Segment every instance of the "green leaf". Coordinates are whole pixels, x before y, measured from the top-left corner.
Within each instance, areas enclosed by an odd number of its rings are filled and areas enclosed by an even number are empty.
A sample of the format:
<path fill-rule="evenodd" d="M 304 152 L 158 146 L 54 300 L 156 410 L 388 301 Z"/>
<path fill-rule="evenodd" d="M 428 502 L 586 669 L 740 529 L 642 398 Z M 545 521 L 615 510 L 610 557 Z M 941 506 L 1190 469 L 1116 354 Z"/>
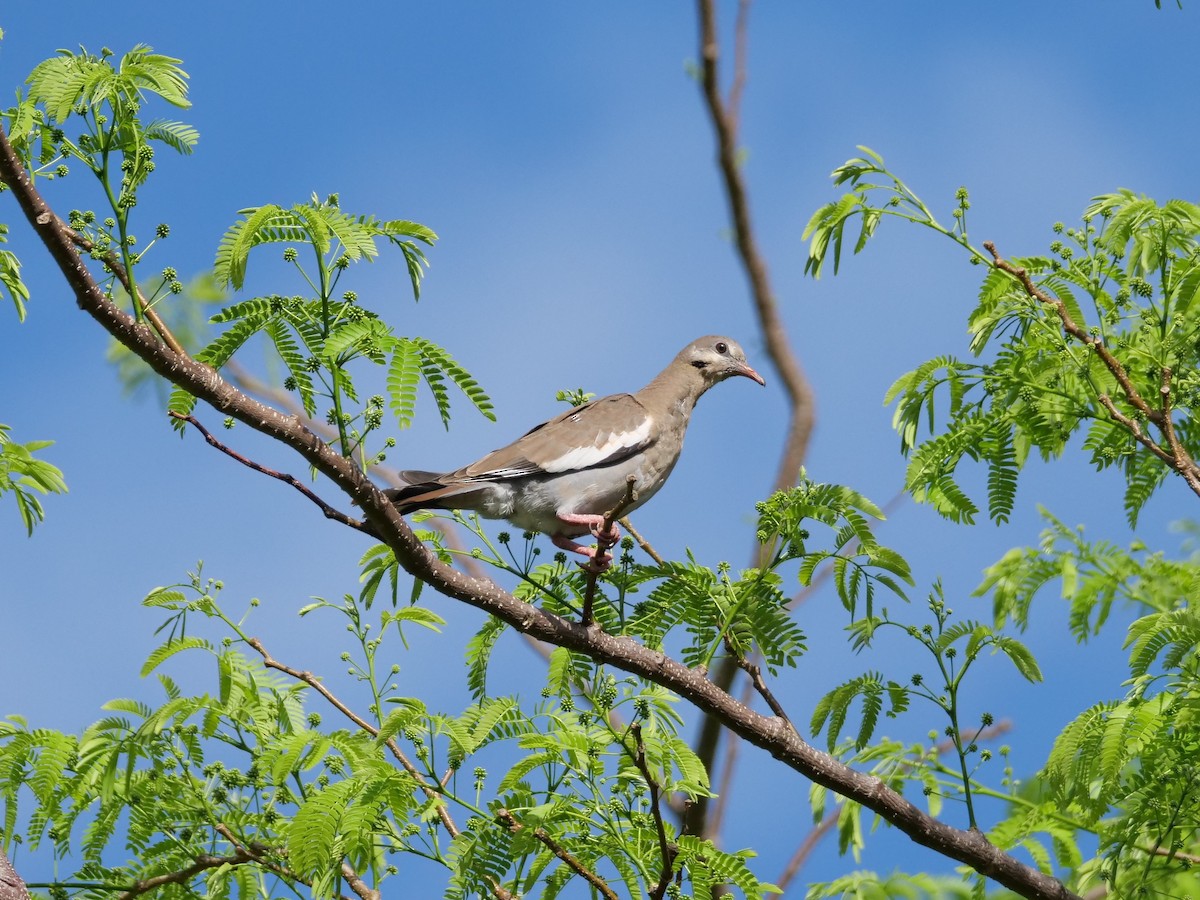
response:
<path fill-rule="evenodd" d="M 1023 677 L 1032 684 L 1042 681 L 1042 674 L 1035 658 L 1025 645 L 1010 636 L 997 636 L 994 640 L 995 647 L 1009 658 Z"/>
<path fill-rule="evenodd" d="M 181 154 L 190 156 L 199 140 L 199 133 L 194 127 L 180 122 L 164 120 L 153 120 L 144 126 L 142 132 L 143 137 L 148 140 L 156 140 L 166 144 Z"/>
<path fill-rule="evenodd" d="M 238 290 L 243 286 L 249 253 L 252 248 L 264 242 L 275 241 L 308 242 L 308 235 L 293 216 L 274 203 L 262 206 L 243 209 L 239 213 L 242 217 L 229 228 L 221 239 L 214 264 L 214 275 L 220 287 L 229 285 Z"/>
<path fill-rule="evenodd" d="M 206 639 L 193 636 L 172 640 L 156 648 L 147 659 L 140 672 L 142 678 L 148 675 L 164 662 L 180 652 L 193 649 L 203 649 L 211 652 L 214 648 Z"/>
<path fill-rule="evenodd" d="M 416 342 L 406 338 L 401 338 L 396 341 L 394 351 L 388 365 L 386 382 L 389 398 L 389 406 L 395 414 L 401 429 L 411 426 L 415 412 L 416 394 L 421 375 L 421 351 Z"/>

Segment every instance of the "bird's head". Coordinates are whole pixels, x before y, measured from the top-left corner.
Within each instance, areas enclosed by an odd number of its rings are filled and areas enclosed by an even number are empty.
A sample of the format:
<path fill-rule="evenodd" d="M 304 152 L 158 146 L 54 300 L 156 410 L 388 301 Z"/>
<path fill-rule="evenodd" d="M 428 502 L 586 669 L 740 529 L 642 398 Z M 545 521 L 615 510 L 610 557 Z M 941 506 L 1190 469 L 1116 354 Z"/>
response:
<path fill-rule="evenodd" d="M 733 376 L 744 376 L 764 386 L 765 380 L 747 363 L 744 351 L 736 341 L 726 337 L 711 335 L 696 340 L 681 352 L 677 360 L 693 368 L 703 379 L 706 388 Z"/>

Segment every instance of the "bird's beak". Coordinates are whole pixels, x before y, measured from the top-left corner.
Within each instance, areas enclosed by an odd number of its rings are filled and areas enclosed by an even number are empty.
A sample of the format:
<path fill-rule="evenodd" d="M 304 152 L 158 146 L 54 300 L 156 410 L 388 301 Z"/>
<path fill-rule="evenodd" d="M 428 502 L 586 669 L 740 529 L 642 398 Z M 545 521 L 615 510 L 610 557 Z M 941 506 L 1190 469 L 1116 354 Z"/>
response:
<path fill-rule="evenodd" d="M 747 377 L 765 387 L 765 381 L 761 375 L 747 364 L 742 363 L 734 370 L 734 374 Z"/>

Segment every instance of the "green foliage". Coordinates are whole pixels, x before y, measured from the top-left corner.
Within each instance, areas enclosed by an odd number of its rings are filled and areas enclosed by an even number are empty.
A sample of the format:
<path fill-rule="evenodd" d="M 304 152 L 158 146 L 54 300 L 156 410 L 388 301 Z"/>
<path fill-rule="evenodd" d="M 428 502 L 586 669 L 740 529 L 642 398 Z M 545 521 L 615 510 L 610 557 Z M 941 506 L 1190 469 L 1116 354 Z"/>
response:
<path fill-rule="evenodd" d="M 892 719 L 907 711 L 914 698 L 932 703 L 945 717 L 948 746 L 957 755 L 959 782 L 953 788 L 962 793 L 971 826 L 975 827 L 974 786 L 968 763 L 970 757 L 979 755 L 982 762 L 990 758 L 990 752 L 982 755 L 977 741 L 994 719 L 986 712 L 972 734 L 964 733 L 961 693 L 967 673 L 986 650 L 1006 656 L 1024 679 L 1032 683 L 1043 679 L 1035 658 L 1024 644 L 988 625 L 974 621 L 952 621 L 953 611 L 947 606 L 939 583 L 929 595 L 928 607 L 935 621 L 922 626 L 906 625 L 890 618 L 886 608 L 879 617 L 868 616 L 853 622 L 849 628 L 855 649 L 866 649 L 880 630 L 899 630 L 925 650 L 936 666 L 932 678 L 919 672 L 909 677 L 907 685 L 870 671 L 833 688 L 817 704 L 809 726 L 815 736 L 826 730 L 827 745 L 832 753 L 838 745 L 852 706 L 857 700 L 861 705 L 861 716 L 852 748 L 861 754 L 873 740 L 881 712 Z"/>
<path fill-rule="evenodd" d="M 1030 286 L 966 240 L 967 193 L 959 189 L 952 227 L 942 226 L 920 199 L 887 169 L 881 157 L 862 147 L 864 154 L 834 171 L 835 184 L 849 184 L 853 191 L 818 211 L 804 235 L 811 239 L 808 271 L 818 275 L 831 249 L 837 267 L 845 226 L 857 216 L 863 223 L 856 251 L 862 249 L 884 215 L 912 221 L 949 236 L 987 268 L 977 302 L 968 319 L 972 354 L 989 356 L 984 363 L 965 363 L 947 355 L 929 361 L 897 379 L 884 400 L 896 404 L 894 423 L 910 461 L 906 480 L 909 492 L 955 522 L 972 522 L 978 510 L 958 481 L 958 466 L 965 457 L 984 464 L 988 472 L 988 512 L 993 521 L 1006 522 L 1013 509 L 1018 473 L 1034 450 L 1045 460 L 1061 456 L 1073 436 L 1087 424 L 1084 446 L 1097 469 L 1120 468 L 1126 482 L 1125 507 L 1130 524 L 1172 468 L 1187 472 L 1200 448 L 1194 413 L 1200 395 L 1200 205 L 1175 199 L 1162 205 L 1126 190 L 1096 197 L 1075 229 L 1056 224 L 1048 255 L 1011 258 L 1010 264 L 1028 275 Z"/>
<path fill-rule="evenodd" d="M 417 242 L 432 245 L 437 237 L 428 228 L 406 220 L 380 221 L 371 216 L 352 216 L 342 211 L 335 195 L 285 209 L 274 204 L 247 209 L 221 240 L 213 270 L 218 284 L 240 290 L 244 284 L 250 252 L 261 245 L 284 243 L 283 260 L 294 268 L 312 294 L 289 296 L 275 294 L 232 303 L 211 318 L 214 324 L 232 324 L 196 354 L 196 358 L 218 369 L 255 335 L 264 334 L 288 373 L 284 386 L 296 392 L 307 416 L 316 416 L 318 399 L 329 401 L 324 418 L 337 429 L 343 454 L 356 456 L 365 467 L 383 460 L 383 450 L 369 455 L 364 444 L 369 434 L 382 426 L 383 395 L 372 396 L 359 414 L 350 414 L 348 404 L 358 400 L 349 364 L 362 359 L 386 368 L 387 401 L 402 428 L 412 423 L 418 386 L 422 381 L 429 387 L 444 425 L 449 427 L 450 405 L 447 381 L 459 388 L 482 414 L 494 420 L 491 402 L 474 378 L 443 348 L 428 339 L 399 337 L 375 312 L 360 305 L 355 291 L 337 291 L 342 277 L 353 263 L 376 258 L 380 238 L 402 250 L 414 292 L 417 297 L 426 259 Z M 179 389 L 172 396 L 170 408 L 181 415 L 189 413 L 196 400 Z M 310 246 L 313 256 L 311 269 L 302 264 L 296 246 Z"/>
<path fill-rule="evenodd" d="M 800 559 L 799 580 L 803 586 L 811 586 L 819 568 L 828 562 L 841 604 L 855 616 L 859 603 L 863 601 L 867 617 L 873 614 L 876 585 L 882 586 L 901 599 L 906 599 L 901 583 L 912 585 L 913 581 L 908 564 L 898 553 L 880 544 L 873 534 L 870 519 L 883 520 L 883 513 L 876 505 L 854 490 L 845 486 L 814 483 L 802 471 L 798 487 L 777 493 L 757 506 L 759 517 L 757 532 L 759 542 L 777 549 L 769 568 L 774 568 L 790 560 Z M 806 521 L 823 525 L 835 532 L 830 549 L 808 550 L 810 535 Z"/>
<path fill-rule="evenodd" d="M 107 716 L 78 736 L 30 727 L 19 717 L 0 725 L 0 798 L 4 806 L 4 833 L 35 850 L 45 840 L 80 866 L 62 890 L 84 893 L 82 881 L 127 885 L 188 869 L 183 885 L 192 892 L 270 896 L 276 884 L 320 898 L 344 894 L 347 870 L 379 890 L 405 854 L 424 858 L 446 868 L 450 896 L 493 895 L 495 886 L 554 896 L 580 877 L 562 853 L 636 897 L 647 893 L 662 873 L 657 798 L 709 796 L 707 772 L 678 731 L 677 699 L 663 689 L 566 656 L 551 668 L 547 700 L 526 711 L 514 698 L 482 696 L 459 714 L 438 713 L 380 681 L 382 636 L 400 621 L 437 625 L 437 618 L 419 606 L 384 610 L 373 627 L 359 601 L 314 602 L 302 614 L 342 616 L 358 651 L 344 655 L 376 700 L 361 727 L 328 727 L 309 705 L 309 686 L 262 665 L 267 654 L 220 605 L 221 584 L 196 571 L 184 584 L 155 588 L 144 603 L 170 615 L 171 636 L 150 654 L 142 675 L 156 675 L 165 696 L 159 705 L 117 699 L 106 705 Z M 664 835 L 674 848 L 672 871 L 693 886 L 694 896 L 709 896 L 724 883 L 748 897 L 760 898 L 774 890 L 751 874 L 748 851 L 729 853 L 664 823 Z M 183 655 L 199 653 L 216 662 L 216 691 L 189 696 L 163 671 Z M 217 645 L 200 635 L 176 636 L 200 617 L 202 629 L 218 624 L 231 636 Z M 483 766 L 503 746 L 508 760 L 495 778 Z M 119 843 L 129 855 L 123 862 L 113 853 Z"/>
<path fill-rule="evenodd" d="M 29 291 L 20 276 L 21 265 L 19 259 L 10 251 L 0 249 L 0 284 L 13 302 L 19 321 L 23 321 L 25 317 L 25 305 L 29 298 Z M 0 244 L 7 242 L 8 227 L 0 222 Z"/>
<path fill-rule="evenodd" d="M 842 900 L 882 900 L 886 898 L 902 898 L 906 900 L 975 900 L 976 891 L 970 884 L 957 877 L 939 877 L 922 874 L 910 874 L 897 872 L 884 876 L 868 871 L 857 871 L 828 882 L 811 884 L 805 900 L 823 900 L 827 898 L 838 898 Z"/>
<path fill-rule="evenodd" d="M 36 66 L 27 79 L 28 95 L 2 114 L 12 143 L 32 178 L 61 179 L 69 173 L 69 163 L 79 162 L 97 178 L 108 214 L 99 217 L 92 211 L 73 210 L 69 224 L 86 244 L 79 244 L 96 260 L 117 260 L 139 318 L 155 297 L 143 298 L 137 287 L 136 267 L 154 242 L 136 252 L 137 238 L 131 230 L 132 214 L 138 202 L 138 192 L 155 168 L 155 144 L 164 144 L 180 154 L 191 154 L 199 136 L 194 128 L 178 121 L 159 119 L 143 122 L 142 111 L 153 98 L 182 109 L 191 107 L 187 97 L 187 74 L 179 67 L 180 60 L 152 52 L 148 46 L 138 44 L 116 61 L 107 47 L 98 56 L 81 48 L 78 53 L 65 50 Z M 21 312 L 12 263 L 0 260 L 0 282 L 5 284 Z M 110 287 L 118 279 L 117 266 L 109 265 L 105 276 Z M 159 226 L 158 233 L 165 236 L 165 226 Z"/>
<path fill-rule="evenodd" d="M 366 467 L 382 460 L 393 439 L 369 454 L 364 442 L 382 426 L 385 402 L 394 411 L 401 428 L 412 423 L 418 384 L 428 384 L 443 423 L 449 425 L 451 384 L 460 389 L 480 412 L 492 419 L 491 402 L 472 376 L 443 348 L 428 339 L 399 337 L 371 310 L 358 304 L 355 292 L 338 287 L 352 263 L 377 259 L 381 243 L 400 250 L 415 297 L 428 263 L 423 249 L 437 241 L 434 232 L 419 223 L 344 213 L 335 195 L 286 208 L 273 204 L 246 209 L 220 241 L 213 273 L 218 290 L 243 288 L 251 250 L 263 244 L 287 243 L 283 256 L 301 278 L 304 293 L 294 296 L 271 294 L 229 306 L 210 320 L 231 325 L 194 356 L 219 369 L 242 347 L 261 335 L 285 367 L 284 388 L 294 391 L 307 416 L 322 415 L 337 431 L 339 449 Z M 181 154 L 191 154 L 199 136 L 193 127 L 162 118 L 143 120 L 143 112 L 154 99 L 187 108 L 187 76 L 176 59 L 154 53 L 140 44 L 116 62 L 112 53 L 64 52 L 36 67 L 27 80 L 29 94 L 4 114 L 9 134 L 26 167 L 36 176 L 52 179 L 68 174 L 67 162 L 80 161 L 98 178 L 107 212 L 101 215 L 86 209 L 72 211 L 69 223 L 82 250 L 104 265 L 109 295 L 126 295 L 140 319 L 151 306 L 163 305 L 162 321 L 189 322 L 183 284 L 170 266 L 141 288 L 138 268 L 155 242 L 169 235 L 166 224 L 156 227 L 156 239 L 141 248 L 131 226 L 139 192 L 155 169 L 154 146 L 162 144 Z M 385 367 L 388 397 L 373 395 L 360 405 L 349 365 L 360 358 Z M 0 281 L 23 317 L 26 295 L 15 256 L 0 252 Z M 168 407 L 180 416 L 190 413 L 195 399 L 176 389 Z M 311 247 L 312 263 L 301 261 L 297 247 Z M 128 373 L 130 381 L 146 373 L 136 367 Z M 192 322 L 179 337 L 197 333 Z"/>
<path fill-rule="evenodd" d="M 1072 529 L 1043 511 L 1048 525 L 1037 548 L 1016 548 L 987 570 L 977 595 L 991 594 L 997 623 L 1011 619 L 1023 628 L 1031 622 L 1034 599 L 1054 582 L 1061 583 L 1060 597 L 1068 603 L 1070 626 L 1077 640 L 1084 641 L 1106 624 L 1115 603 L 1142 614 L 1127 629 L 1130 676 L 1125 697 L 1095 704 L 1075 718 L 1057 738 L 1037 785 L 1042 793 L 1021 804 L 991 834 L 1000 846 L 1038 847 L 1048 871 L 1052 861 L 1039 835 L 1049 836 L 1056 864 L 1077 870 L 1082 888 L 1105 880 L 1114 891 L 1153 885 L 1162 892 L 1187 891 L 1192 882 L 1188 860 L 1200 842 L 1192 824 L 1199 814 L 1191 772 L 1200 736 L 1196 723 L 1200 619 L 1193 608 L 1200 576 L 1195 559 L 1172 560 L 1137 543 L 1127 550 L 1107 542 L 1085 540 L 1082 528 Z M 1094 832 L 1101 848 L 1098 859 L 1084 863 L 1077 834 Z"/>
<path fill-rule="evenodd" d="M 1194 596 L 1200 583 L 1200 573 L 1193 562 L 1169 560 L 1160 552 L 1151 554 L 1140 541 L 1127 550 L 1105 541 L 1085 541 L 1083 528 L 1070 528 L 1044 509 L 1040 510 L 1048 524 L 1037 547 L 1014 548 L 984 572 L 984 579 L 975 592 L 976 596 L 992 595 L 994 617 L 998 626 L 1011 619 L 1020 629 L 1029 626 L 1034 599 L 1046 585 L 1057 580 L 1061 583 L 1061 598 L 1069 603 L 1069 622 L 1074 637 L 1081 642 L 1101 630 L 1118 600 L 1131 607 L 1162 611 L 1172 610 L 1181 596 Z"/>
<path fill-rule="evenodd" d="M 35 526 L 44 519 L 44 510 L 36 494 L 65 493 L 67 489 L 62 473 L 57 467 L 35 456 L 36 452 L 52 445 L 54 441 L 33 441 L 22 444 L 13 441 L 9 435 L 10 427 L 0 423 L 0 496 L 12 492 L 27 533 L 31 535 Z"/>

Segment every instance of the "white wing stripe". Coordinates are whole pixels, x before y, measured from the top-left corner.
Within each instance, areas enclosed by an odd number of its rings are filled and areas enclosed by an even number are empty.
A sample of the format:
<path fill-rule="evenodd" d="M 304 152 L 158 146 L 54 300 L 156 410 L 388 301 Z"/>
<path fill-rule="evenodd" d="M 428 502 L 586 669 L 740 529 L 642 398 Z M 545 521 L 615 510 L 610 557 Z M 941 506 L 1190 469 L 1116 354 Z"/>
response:
<path fill-rule="evenodd" d="M 560 456 L 543 464 L 542 469 L 548 473 L 556 473 L 581 470 L 600 463 L 623 450 L 642 444 L 649 437 L 651 426 L 650 417 L 643 418 L 639 426 L 633 430 L 609 435 L 604 444 L 573 448 Z"/>

